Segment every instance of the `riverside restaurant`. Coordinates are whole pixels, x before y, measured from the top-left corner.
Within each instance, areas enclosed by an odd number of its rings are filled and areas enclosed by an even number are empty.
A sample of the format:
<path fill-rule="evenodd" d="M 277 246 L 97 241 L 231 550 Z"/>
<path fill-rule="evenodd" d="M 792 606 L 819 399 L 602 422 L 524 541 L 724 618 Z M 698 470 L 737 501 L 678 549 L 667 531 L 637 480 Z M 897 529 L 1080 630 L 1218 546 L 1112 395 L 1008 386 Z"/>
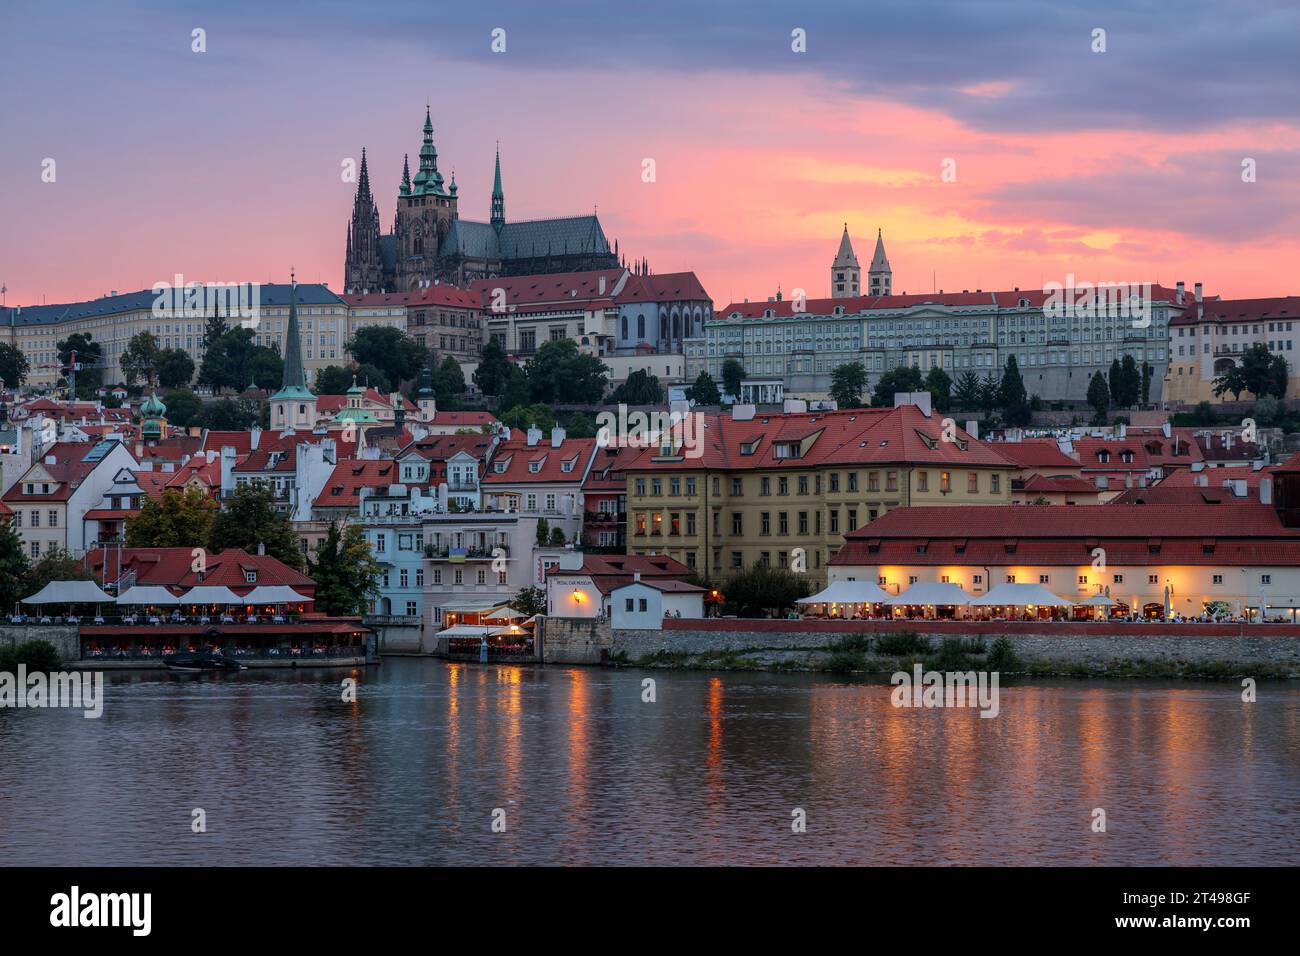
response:
<path fill-rule="evenodd" d="M 17 612 L 9 618 L 12 624 L 61 624 L 78 626 L 82 663 L 122 667 L 163 667 L 163 657 L 178 653 L 215 652 L 259 667 L 350 666 L 367 663 L 375 657 L 371 630 L 363 625 L 361 617 L 331 616 L 311 610 L 314 601 L 284 585 L 258 586 L 241 596 L 223 586 L 198 585 L 178 593 L 162 585 L 135 585 L 114 597 L 88 581 L 57 581 L 20 603 L 41 609 L 33 615 Z M 50 614 L 52 607 L 64 613 Z"/>

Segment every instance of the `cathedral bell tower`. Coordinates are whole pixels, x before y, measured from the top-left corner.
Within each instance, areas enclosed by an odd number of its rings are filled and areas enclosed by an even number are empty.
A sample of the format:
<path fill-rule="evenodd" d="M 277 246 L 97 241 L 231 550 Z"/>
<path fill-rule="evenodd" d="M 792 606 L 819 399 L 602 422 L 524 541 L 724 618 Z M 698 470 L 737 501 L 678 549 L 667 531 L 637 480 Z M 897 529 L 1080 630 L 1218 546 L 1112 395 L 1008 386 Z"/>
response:
<path fill-rule="evenodd" d="M 404 169 L 403 184 L 399 193 L 395 231 L 397 247 L 395 284 L 399 290 L 410 290 L 418 287 L 421 282 L 439 278 L 439 249 L 454 220 L 458 218 L 456 193 L 454 182 L 449 191 L 437 166 L 437 152 L 433 142 L 433 128 L 430 112 L 427 108 L 417 173 L 408 181 L 408 170 Z"/>

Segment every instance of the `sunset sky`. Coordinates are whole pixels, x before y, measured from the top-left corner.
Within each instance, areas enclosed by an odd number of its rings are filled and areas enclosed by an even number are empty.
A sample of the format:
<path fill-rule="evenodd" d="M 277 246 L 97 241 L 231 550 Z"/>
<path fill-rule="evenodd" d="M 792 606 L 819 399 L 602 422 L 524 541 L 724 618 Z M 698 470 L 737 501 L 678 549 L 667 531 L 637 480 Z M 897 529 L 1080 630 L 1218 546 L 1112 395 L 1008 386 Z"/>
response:
<path fill-rule="evenodd" d="M 366 147 L 384 232 L 391 229 L 404 153 L 418 154 L 426 99 L 432 106 L 440 170 L 456 174 L 463 218 L 488 219 L 494 143 L 500 140 L 508 220 L 598 211 L 609 239 L 659 272 L 694 269 L 717 304 L 800 288 L 823 297 L 843 222 L 848 224 L 864 269 L 882 227 L 898 292 L 1035 287 L 1070 274 L 1092 281 L 1198 281 L 1224 297 L 1296 293 L 1300 250 L 1300 6 L 1292 2 L 1026 4 L 988 0 L 878 4 L 840 2 L 468 3 L 117 3 L 5 2 L 0 12 L 0 266 L 8 306 L 71 301 L 171 280 L 252 281 L 323 281 L 339 291 L 354 184 L 341 181 L 341 163 Z M 190 51 L 195 27 L 206 29 L 207 53 Z M 793 29 L 807 30 L 807 53 L 791 51 Z M 506 53 L 489 50 L 495 27 L 506 29 Z M 1106 53 L 1092 53 L 1093 29 L 1106 30 Z M 56 182 L 41 182 L 44 159 L 56 160 Z M 657 181 L 642 182 L 643 159 L 655 159 Z M 956 182 L 940 179 L 944 159 L 956 160 Z M 1256 163 L 1257 182 L 1241 181 L 1245 158 Z"/>

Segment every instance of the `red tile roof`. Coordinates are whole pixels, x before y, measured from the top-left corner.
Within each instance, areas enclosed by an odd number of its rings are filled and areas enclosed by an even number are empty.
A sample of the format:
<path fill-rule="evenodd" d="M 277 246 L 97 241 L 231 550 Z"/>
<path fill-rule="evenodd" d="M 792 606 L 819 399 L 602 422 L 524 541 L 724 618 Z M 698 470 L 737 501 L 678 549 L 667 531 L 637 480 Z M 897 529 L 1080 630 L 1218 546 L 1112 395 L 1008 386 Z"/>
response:
<path fill-rule="evenodd" d="M 46 501 L 66 501 L 76 489 L 104 458 L 85 460 L 95 445 L 84 442 L 60 442 L 50 447 L 29 469 L 25 469 L 23 475 L 3 496 L 3 500 L 15 503 Z M 48 474 L 57 487 L 49 493 L 25 494 L 25 479 L 27 472 L 39 468 Z"/>
<path fill-rule="evenodd" d="M 231 446 L 235 449 L 237 456 L 247 455 L 252 449 L 252 434 L 248 431 L 217 431 L 205 430 L 200 450 L 214 449 L 219 453 L 222 448 Z"/>
<path fill-rule="evenodd" d="M 406 292 L 355 294 L 344 294 L 340 296 L 349 307 L 368 306 L 393 306 L 402 305 L 409 309 L 432 306 L 439 306 L 471 309 L 476 310 L 480 308 L 480 296 L 468 290 L 463 290 L 448 284 L 437 284 Z"/>
<path fill-rule="evenodd" d="M 1063 452 L 1054 438 L 1029 438 L 1018 442 L 999 442 L 989 443 L 998 453 L 1023 469 L 1062 469 L 1077 470 L 1081 467 L 1079 461 Z"/>
<path fill-rule="evenodd" d="M 1189 295 L 1187 307 L 1177 316 L 1170 319 L 1169 325 L 1195 325 L 1202 322 L 1210 324 L 1288 320 L 1300 320 L 1300 296 L 1287 296 L 1243 299 L 1208 299 L 1203 302 L 1203 317 L 1198 320 L 1196 305 Z"/>
<path fill-rule="evenodd" d="M 1033 474 L 1025 482 L 1022 490 L 1027 493 L 1095 493 L 1099 490 L 1090 482 L 1081 478 L 1067 475 L 1046 476 L 1041 474 Z"/>
<path fill-rule="evenodd" d="M 834 566 L 923 565 L 1088 565 L 1094 548 L 1104 548 L 1108 565 L 1188 564 L 1221 566 L 1271 564 L 1300 565 L 1300 530 L 1284 529 L 1273 506 L 1237 499 L 1215 504 L 1152 504 L 1085 507 L 1064 505 L 1023 506 L 899 507 L 845 536 L 845 546 L 829 563 Z"/>
<path fill-rule="evenodd" d="M 324 435 L 309 431 L 299 431 L 291 433 L 263 432 L 258 446 L 234 466 L 234 471 L 238 473 L 292 472 L 296 470 L 296 449 L 299 444 L 317 445 L 327 439 L 335 440 L 336 462 L 352 458 L 356 455 L 357 438 L 346 442 L 338 430 Z M 270 463 L 273 455 L 278 455 L 279 459 L 273 467 Z"/>
<path fill-rule="evenodd" d="M 137 584 L 184 588 L 200 585 L 225 586 L 242 596 L 258 585 L 289 585 L 309 598 L 314 594 L 315 584 L 311 579 L 271 556 L 254 555 L 236 547 L 206 555 L 205 570 L 202 581 L 192 567 L 194 559 L 191 547 L 169 548 L 125 548 L 121 550 L 121 572 L 135 570 Z M 95 549 L 86 556 L 85 562 L 99 580 L 103 580 L 106 560 L 110 579 L 119 573 L 117 550 Z M 256 571 L 257 582 L 247 581 L 245 571 Z"/>
<path fill-rule="evenodd" d="M 479 296 L 484 309 L 490 312 L 497 289 L 503 289 L 508 311 L 546 305 L 565 304 L 579 305 L 589 308 L 595 305 L 612 305 L 611 297 L 614 287 L 626 271 L 621 268 L 581 272 L 505 277 L 478 280 L 471 284 L 471 290 Z M 605 280 L 604 293 L 600 289 L 600 278 Z"/>
<path fill-rule="evenodd" d="M 955 429 L 956 441 L 944 441 L 943 419 L 937 413 L 928 417 L 914 405 L 896 407 L 795 414 L 760 414 L 747 421 L 735 421 L 730 415 L 700 414 L 684 432 L 689 439 L 690 429 L 702 425 L 702 434 L 697 436 L 699 456 L 662 460 L 659 447 L 637 449 L 623 469 L 628 472 L 662 470 L 742 470 L 788 468 L 793 470 L 824 465 L 926 464 L 936 466 L 1013 468 L 1013 464 L 998 451 L 998 446 L 976 441 L 960 428 Z M 777 445 L 784 451 L 797 442 L 801 447 L 800 457 L 776 457 Z"/>
<path fill-rule="evenodd" d="M 481 428 L 486 425 L 495 424 L 497 420 L 491 412 L 474 410 L 464 411 L 448 411 L 436 410 L 432 424 L 439 426 L 446 426 L 476 428 Z"/>
<path fill-rule="evenodd" d="M 994 309 L 1041 308 L 1050 295 L 1038 288 L 1008 291 L 968 291 L 876 296 L 868 295 L 846 298 L 806 299 L 801 314 L 805 316 L 831 315 L 836 307 L 841 307 L 844 314 L 852 315 L 861 311 L 882 310 L 899 310 L 927 304 L 955 307 Z M 724 320 L 738 314 L 740 318 L 759 318 L 769 309 L 778 317 L 795 316 L 793 298 L 780 301 L 757 301 L 733 303 L 715 310 L 714 318 Z M 1177 291 L 1153 283 L 1151 294 L 1155 301 L 1174 301 Z M 1019 305 L 1023 299 L 1028 306 Z"/>
<path fill-rule="evenodd" d="M 1085 438 L 1074 441 L 1074 447 L 1081 466 L 1084 472 L 1132 472 L 1143 473 L 1151 470 L 1152 464 L 1142 441 L 1135 438 L 1115 439 L 1093 438 Z M 1133 456 L 1131 462 L 1125 462 L 1121 456 L 1127 451 Z M 1103 461 L 1101 457 L 1104 452 L 1109 455 L 1109 461 Z"/>
<path fill-rule="evenodd" d="M 397 462 L 392 459 L 379 460 L 352 460 L 339 462 L 321 491 L 315 503 L 316 507 L 354 507 L 360 504 L 360 488 L 386 488 L 395 484 L 401 484 Z"/>
<path fill-rule="evenodd" d="M 710 298 L 694 272 L 670 273 L 642 275 L 630 275 L 622 290 L 616 297 L 618 302 L 635 302 L 702 301 L 711 302 Z"/>
<path fill-rule="evenodd" d="M 597 589 L 606 596 L 615 588 L 634 581 L 637 573 L 641 574 L 641 580 L 648 584 L 654 581 L 681 580 L 692 576 L 696 573 L 684 564 L 664 555 L 620 555 L 584 554 L 581 569 L 577 570 L 552 567 L 547 570 L 547 576 L 560 575 L 590 576 Z"/>
<path fill-rule="evenodd" d="M 347 406 L 348 395 L 321 394 L 316 397 L 316 405 L 318 414 L 332 414 Z M 390 408 L 394 407 L 390 396 L 380 392 L 374 388 L 366 387 L 363 390 L 363 399 Z M 400 401 L 404 410 L 411 413 L 416 410 L 416 406 L 403 396 Z"/>
<path fill-rule="evenodd" d="M 526 483 L 583 482 L 596 445 L 596 438 L 566 438 L 557 449 L 547 437 L 534 446 L 528 446 L 526 439 L 514 439 L 500 444 L 483 478 L 483 485 L 514 485 Z M 535 462 L 540 466 L 536 472 L 531 467 Z M 506 470 L 498 473 L 498 466 Z"/>

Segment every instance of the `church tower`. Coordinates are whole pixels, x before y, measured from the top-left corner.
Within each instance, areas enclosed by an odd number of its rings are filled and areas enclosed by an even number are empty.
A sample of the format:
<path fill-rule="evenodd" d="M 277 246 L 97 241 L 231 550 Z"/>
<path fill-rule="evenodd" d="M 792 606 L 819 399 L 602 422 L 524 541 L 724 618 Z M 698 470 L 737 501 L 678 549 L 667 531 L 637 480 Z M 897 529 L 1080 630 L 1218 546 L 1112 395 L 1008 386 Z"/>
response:
<path fill-rule="evenodd" d="M 490 221 L 493 228 L 499 236 L 505 225 L 504 200 L 501 173 L 499 149 L 499 143 L 496 152 L 494 186 L 491 198 L 491 217 Z"/>
<path fill-rule="evenodd" d="M 358 293 L 382 291 L 384 286 L 382 257 L 380 249 L 380 222 L 378 210 L 371 191 L 365 150 L 363 147 L 359 177 L 352 216 L 348 227 L 344 277 L 344 288 L 346 292 Z"/>
<path fill-rule="evenodd" d="M 440 276 L 439 249 L 452 224 L 458 217 L 455 187 L 449 192 L 437 165 L 437 152 L 433 142 L 433 128 L 430 112 L 427 107 L 418 169 L 408 188 L 405 171 L 402 189 L 399 193 L 395 228 L 397 255 L 395 283 L 399 292 L 417 288 L 422 281 L 432 281 Z"/>
<path fill-rule="evenodd" d="M 308 390 L 302 359 L 301 333 L 296 304 L 296 281 L 291 277 L 289 314 L 285 341 L 282 386 L 269 400 L 271 427 L 278 432 L 313 429 L 316 421 L 316 396 Z"/>
<path fill-rule="evenodd" d="M 845 224 L 839 249 L 832 266 L 832 298 L 850 298 L 860 295 L 860 266 L 853 249 L 846 223 Z"/>
<path fill-rule="evenodd" d="M 892 272 L 885 251 L 883 241 L 882 232 L 879 228 L 877 241 L 872 261 L 869 270 L 870 295 L 892 295 Z"/>

